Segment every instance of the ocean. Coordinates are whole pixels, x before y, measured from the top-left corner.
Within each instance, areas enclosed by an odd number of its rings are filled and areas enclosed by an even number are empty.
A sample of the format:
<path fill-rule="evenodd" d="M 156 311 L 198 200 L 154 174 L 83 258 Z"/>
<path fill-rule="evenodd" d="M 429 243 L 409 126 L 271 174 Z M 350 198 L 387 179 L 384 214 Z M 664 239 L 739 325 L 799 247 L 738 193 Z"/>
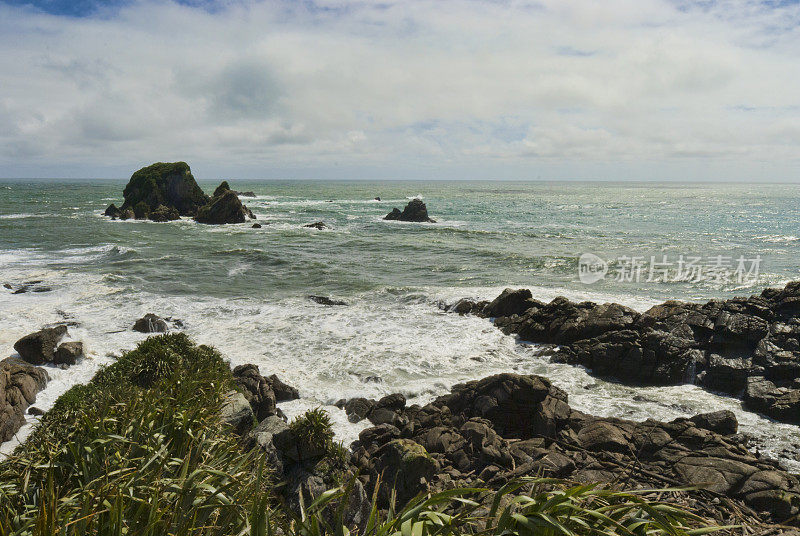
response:
<path fill-rule="evenodd" d="M 352 424 L 331 404 L 342 398 L 403 392 L 411 403 L 424 403 L 462 381 L 508 371 L 541 374 L 568 392 L 571 406 L 595 415 L 666 420 L 722 409 L 735 411 L 742 431 L 755 437 L 753 448 L 781 459 L 789 469 L 800 471 L 800 427 L 776 423 L 743 409 L 737 399 L 704 391 L 696 386 L 632 387 L 591 377 L 580 367 L 549 363 L 546 351 L 502 334 L 488 320 L 445 312 L 446 306 L 463 297 L 492 299 L 506 287 L 526 287 L 541 301 L 562 295 L 574 300 L 615 301 L 642 311 L 668 298 L 697 301 L 747 295 L 800 278 L 800 185 L 735 184 L 399 181 L 395 182 L 267 181 L 229 181 L 233 189 L 256 192 L 256 198 L 242 198 L 264 227 L 241 225 L 205 226 L 186 219 L 174 222 L 113 221 L 101 215 L 109 202 L 121 203 L 125 180 L 0 180 L 0 285 L 39 280 L 51 291 L 16 294 L 0 286 L 0 358 L 12 355 L 15 340 L 50 323 L 69 321 L 71 339 L 84 341 L 88 359 L 68 369 L 48 368 L 52 380 L 34 405 L 45 410 L 70 386 L 88 380 L 96 370 L 147 336 L 130 330 L 136 319 L 149 312 L 182 320 L 186 332 L 198 342 L 216 346 L 235 364 L 251 363 L 299 388 L 302 398 L 280 406 L 291 417 L 313 407 L 324 406 L 333 417 L 338 438 L 348 444 L 367 423 Z M 435 225 L 384 221 L 383 215 L 417 197 L 424 199 Z M 589 284 L 579 271 L 580 259 L 595 259 L 597 280 Z M 307 296 L 322 295 L 346 302 L 346 306 L 322 306 Z M 6 453 L 30 431 L 30 424 L 0 450 Z M 319 221 L 330 227 L 320 231 L 302 226 Z M 212 192 L 218 181 L 199 181 L 206 192 Z"/>

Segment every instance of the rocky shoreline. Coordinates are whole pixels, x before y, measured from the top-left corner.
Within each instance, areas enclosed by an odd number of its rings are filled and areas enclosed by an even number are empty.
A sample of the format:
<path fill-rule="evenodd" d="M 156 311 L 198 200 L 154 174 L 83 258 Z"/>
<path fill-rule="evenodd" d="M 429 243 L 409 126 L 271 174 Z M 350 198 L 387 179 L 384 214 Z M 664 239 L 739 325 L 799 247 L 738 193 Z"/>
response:
<path fill-rule="evenodd" d="M 472 314 L 493 319 L 494 325 L 507 334 L 516 334 L 521 341 L 554 345 L 552 361 L 585 366 L 591 374 L 639 385 L 671 385 L 693 383 L 712 391 L 725 393 L 742 399 L 746 408 L 781 422 L 800 424 L 800 282 L 791 282 L 781 289 L 766 289 L 759 295 L 698 303 L 668 301 L 641 313 L 617 303 L 572 302 L 561 296 L 546 304 L 532 298 L 530 290 L 506 290 L 492 302 L 459 301 L 448 309 L 459 314 Z"/>

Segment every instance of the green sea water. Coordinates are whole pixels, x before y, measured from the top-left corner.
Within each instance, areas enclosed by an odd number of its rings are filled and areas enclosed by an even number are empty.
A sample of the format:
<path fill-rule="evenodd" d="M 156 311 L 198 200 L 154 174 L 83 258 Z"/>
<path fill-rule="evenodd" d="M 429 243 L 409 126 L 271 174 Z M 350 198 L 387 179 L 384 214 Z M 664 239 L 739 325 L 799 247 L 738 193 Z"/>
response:
<path fill-rule="evenodd" d="M 399 390 L 418 402 L 442 393 L 456 382 L 506 370 L 543 374 L 568 391 L 572 405 L 594 413 L 640 419 L 667 419 L 725 407 L 736 411 L 743 427 L 761 438 L 762 447 L 795 464 L 800 436 L 797 427 L 776 424 L 741 409 L 739 401 L 690 386 L 637 389 L 595 379 L 579 368 L 552 364 L 536 350 L 496 331 L 487 320 L 448 314 L 444 309 L 461 297 L 491 299 L 505 287 L 526 287 L 544 301 L 563 294 L 572 299 L 614 300 L 641 310 L 665 299 L 701 300 L 751 294 L 800 277 L 800 187 L 792 185 L 529 182 L 429 182 L 229 181 L 235 190 L 256 192 L 257 198 L 241 198 L 264 225 L 205 226 L 186 219 L 177 222 L 113 221 L 101 215 L 108 203 L 120 204 L 125 180 L 1 180 L 0 185 L 0 284 L 41 280 L 50 292 L 17 294 L 0 288 L 0 355 L 12 355 L 14 340 L 49 323 L 66 320 L 74 323 L 70 336 L 86 343 L 89 359 L 67 371 L 52 370 L 53 380 L 36 404 L 45 408 L 70 385 L 87 380 L 99 366 L 144 337 L 129 330 L 134 320 L 148 311 L 179 319 L 196 340 L 218 346 L 234 363 L 256 362 L 264 373 L 275 373 L 300 387 L 303 398 L 284 407 L 288 414 L 350 396 L 376 396 Z M 677 265 L 680 258 L 697 257 L 705 268 L 715 259 L 724 259 L 727 277 L 674 277 L 648 278 L 648 263 L 653 259 Z M 383 221 L 384 214 L 416 197 L 424 199 L 435 225 Z M 609 262 L 606 277 L 588 286 L 578 276 L 579 257 L 587 252 Z M 353 438 L 359 428 L 334 413 L 341 438 Z M 346 301 L 347 306 L 325 307 L 307 299 L 312 293 Z M 743 281 L 735 277 L 737 258 L 758 269 Z M 637 278 L 626 272 L 626 259 L 639 258 L 645 265 Z M 302 227 L 319 220 L 329 227 L 324 231 Z M 199 181 L 210 192 L 219 181 Z"/>

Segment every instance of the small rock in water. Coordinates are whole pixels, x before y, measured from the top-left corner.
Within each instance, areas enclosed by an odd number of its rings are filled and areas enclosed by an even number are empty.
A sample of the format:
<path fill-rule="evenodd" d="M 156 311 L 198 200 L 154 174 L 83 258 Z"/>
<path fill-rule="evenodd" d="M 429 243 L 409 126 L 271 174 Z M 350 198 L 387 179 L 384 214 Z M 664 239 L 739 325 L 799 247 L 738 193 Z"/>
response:
<path fill-rule="evenodd" d="M 37 407 L 33 406 L 32 406 L 28 408 L 28 414 L 36 416 L 40 416 L 45 414 L 45 411 L 44 411 Z"/>
<path fill-rule="evenodd" d="M 133 326 L 133 330 L 143 333 L 163 333 L 168 331 L 168 326 L 165 320 L 154 314 L 148 312 L 144 317 L 137 320 Z"/>
<path fill-rule="evenodd" d="M 378 196 L 377 196 L 373 199 L 376 201 L 381 201 L 381 198 Z"/>
<path fill-rule="evenodd" d="M 58 343 L 67 333 L 67 326 L 60 325 L 52 328 L 46 328 L 26 336 L 17 341 L 14 345 L 14 349 L 19 353 L 23 360 L 35 365 L 39 365 L 52 362 Z"/>
<path fill-rule="evenodd" d="M 65 342 L 60 345 L 54 354 L 53 363 L 57 365 L 74 365 L 81 356 L 83 356 L 83 342 Z"/>
<path fill-rule="evenodd" d="M 254 223 L 251 227 L 257 229 L 262 228 L 262 225 L 258 223 Z"/>
<path fill-rule="evenodd" d="M 308 228 L 314 228 L 318 230 L 323 230 L 329 228 L 324 222 L 321 221 L 313 223 L 304 225 L 303 227 Z"/>
<path fill-rule="evenodd" d="M 4 288 L 9 289 L 13 289 L 13 287 L 10 283 L 6 283 L 2 286 L 4 286 Z"/>
<path fill-rule="evenodd" d="M 324 296 L 310 295 L 309 299 L 321 305 L 330 306 L 344 306 L 348 304 L 344 301 L 336 300 Z"/>
<path fill-rule="evenodd" d="M 388 215 L 384 217 L 384 220 L 394 220 L 412 222 L 420 222 L 437 223 L 429 217 L 425 203 L 418 199 L 414 199 L 408 203 L 402 212 L 395 207 Z"/>

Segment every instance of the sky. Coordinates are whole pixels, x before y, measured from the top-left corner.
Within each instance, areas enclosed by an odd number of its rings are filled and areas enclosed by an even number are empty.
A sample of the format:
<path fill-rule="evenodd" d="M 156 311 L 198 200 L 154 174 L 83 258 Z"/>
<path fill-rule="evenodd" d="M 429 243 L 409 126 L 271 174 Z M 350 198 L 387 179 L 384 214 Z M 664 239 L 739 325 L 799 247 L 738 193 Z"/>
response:
<path fill-rule="evenodd" d="M 800 1 L 769 0 L 352 0 L 0 0 L 0 177 L 129 177 L 134 170 L 156 161 L 187 161 L 197 178 L 362 179 L 656 180 L 800 182 Z"/>

